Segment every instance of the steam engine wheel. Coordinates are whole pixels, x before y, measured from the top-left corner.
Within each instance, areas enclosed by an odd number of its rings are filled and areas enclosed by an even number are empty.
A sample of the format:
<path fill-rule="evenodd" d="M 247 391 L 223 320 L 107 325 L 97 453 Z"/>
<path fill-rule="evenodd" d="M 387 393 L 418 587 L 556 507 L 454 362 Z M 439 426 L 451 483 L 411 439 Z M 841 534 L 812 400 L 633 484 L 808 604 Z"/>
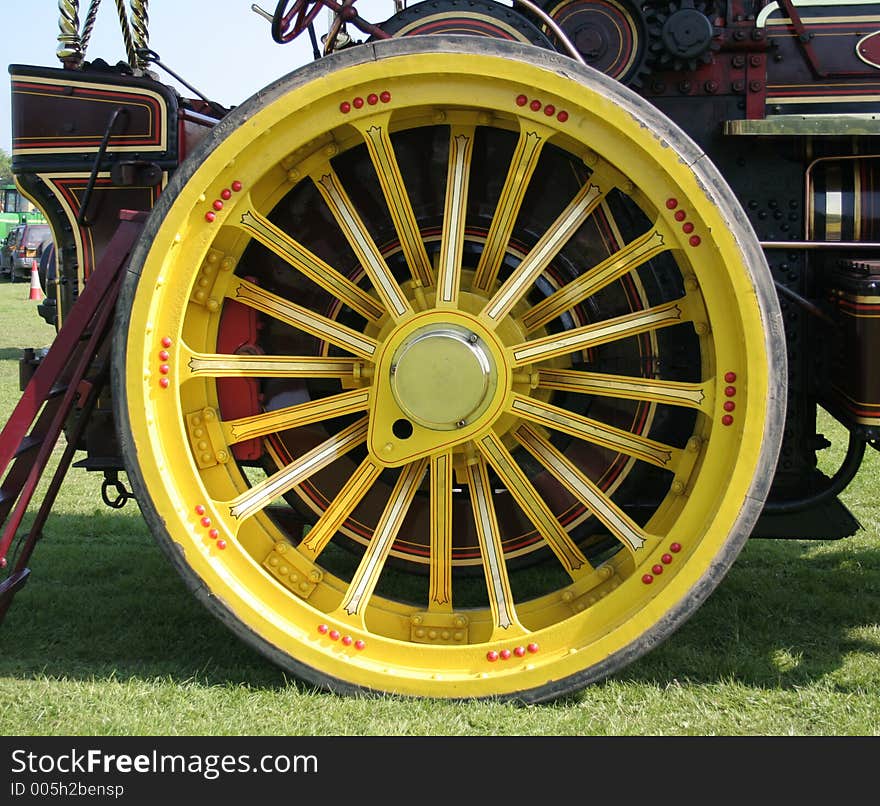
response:
<path fill-rule="evenodd" d="M 330 689 L 444 697 L 507 697 L 537 702 L 574 690 L 623 666 L 672 632 L 714 588 L 736 556 L 760 511 L 778 451 L 784 378 L 778 309 L 760 248 L 726 185 L 695 145 L 645 102 L 599 73 L 527 44 L 467 38 L 412 37 L 344 51 L 295 72 L 231 112 L 164 191 L 132 258 L 115 358 L 115 395 L 130 479 L 155 537 L 198 596 L 239 635 L 294 674 Z"/>

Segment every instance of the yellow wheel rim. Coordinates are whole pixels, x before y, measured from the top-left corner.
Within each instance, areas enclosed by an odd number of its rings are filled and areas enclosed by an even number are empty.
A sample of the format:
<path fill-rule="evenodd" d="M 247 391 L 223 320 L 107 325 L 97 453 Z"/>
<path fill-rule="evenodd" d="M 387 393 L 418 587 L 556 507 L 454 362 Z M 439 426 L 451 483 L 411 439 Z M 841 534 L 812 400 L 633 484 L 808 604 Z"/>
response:
<path fill-rule="evenodd" d="M 236 632 L 294 673 L 337 690 L 365 689 L 423 696 L 545 699 L 606 675 L 663 638 L 705 598 L 730 565 L 759 512 L 778 450 L 783 365 L 771 340 L 779 321 L 761 252 L 728 190 L 695 146 L 651 108 L 604 77 L 537 49 L 508 43 L 414 37 L 347 52 L 296 72 L 236 110 L 182 169 L 162 198 L 134 255 L 115 373 L 119 413 L 131 481 L 156 537 L 189 582 Z"/>

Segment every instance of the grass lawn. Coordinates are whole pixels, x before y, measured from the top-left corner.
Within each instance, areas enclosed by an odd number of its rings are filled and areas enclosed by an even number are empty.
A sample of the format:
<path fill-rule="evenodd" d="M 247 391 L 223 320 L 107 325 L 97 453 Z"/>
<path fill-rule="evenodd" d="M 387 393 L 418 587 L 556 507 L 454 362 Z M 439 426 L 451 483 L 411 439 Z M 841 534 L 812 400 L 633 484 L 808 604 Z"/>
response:
<path fill-rule="evenodd" d="M 133 503 L 114 511 L 100 503 L 100 476 L 72 469 L 31 561 L 31 581 L 16 597 L 0 632 L 0 735 L 361 735 L 880 735 L 880 506 L 877 495 L 880 455 L 870 448 L 859 476 L 843 496 L 864 529 L 843 541 L 751 541 L 726 579 L 695 616 L 665 644 L 612 678 L 558 703 L 530 707 L 484 702 L 457 703 L 386 698 L 346 699 L 309 690 L 242 644 L 199 605 L 160 554 Z M 21 346 L 47 346 L 54 333 L 38 316 L 25 284 L 1 283 L 0 294 L 0 420 L 4 423 L 18 398 L 18 360 Z M 822 469 L 833 472 L 846 444 L 841 429 L 829 420 L 822 423 L 836 447 L 825 452 Z"/>

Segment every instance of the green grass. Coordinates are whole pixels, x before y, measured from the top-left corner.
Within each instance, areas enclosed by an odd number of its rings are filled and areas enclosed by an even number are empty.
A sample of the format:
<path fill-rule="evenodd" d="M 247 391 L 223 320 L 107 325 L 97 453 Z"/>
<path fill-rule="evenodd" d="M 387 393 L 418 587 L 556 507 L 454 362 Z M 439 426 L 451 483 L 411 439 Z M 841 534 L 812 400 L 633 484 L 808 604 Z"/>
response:
<path fill-rule="evenodd" d="M 57 735 L 712 735 L 880 735 L 880 509 L 876 494 L 880 455 L 869 449 L 861 474 L 843 497 L 864 527 L 855 537 L 836 542 L 752 540 L 719 588 L 693 618 L 666 643 L 612 678 L 563 701 L 531 708 L 490 702 L 457 703 L 386 698 L 347 699 L 309 690 L 239 642 L 194 600 L 154 544 L 134 504 L 112 511 L 99 502 L 100 476 L 72 469 L 33 557 L 31 580 L 15 599 L 0 634 L 0 734 L 8 736 Z M 0 418 L 4 422 L 18 398 L 18 348 L 48 345 L 53 333 L 39 318 L 23 284 L 0 286 Z M 835 446 L 822 461 L 833 471 L 843 451 Z M 825 432 L 841 443 L 840 429 L 829 421 Z"/>

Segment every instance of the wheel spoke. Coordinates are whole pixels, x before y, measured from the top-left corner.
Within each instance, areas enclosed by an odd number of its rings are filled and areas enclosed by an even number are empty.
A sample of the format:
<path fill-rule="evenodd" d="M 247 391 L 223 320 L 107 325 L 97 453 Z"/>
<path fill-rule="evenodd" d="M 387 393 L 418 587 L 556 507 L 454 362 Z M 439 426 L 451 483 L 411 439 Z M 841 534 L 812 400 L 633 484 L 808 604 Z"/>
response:
<path fill-rule="evenodd" d="M 573 370 L 539 369 L 537 388 L 652 402 L 698 409 L 708 414 L 712 409 L 712 394 L 706 384 L 678 382 L 656 379 L 614 375 Z"/>
<path fill-rule="evenodd" d="M 452 605 L 452 487 L 453 483 L 452 462 L 452 453 L 448 451 L 431 457 L 430 468 L 430 570 L 429 609 L 450 610 Z"/>
<path fill-rule="evenodd" d="M 512 158 L 473 282 L 474 289 L 488 291 L 493 289 L 524 197 L 545 143 L 553 131 L 530 123 L 521 128 L 518 142 Z"/>
<path fill-rule="evenodd" d="M 210 354 L 193 352 L 181 349 L 181 366 L 186 368 L 182 376 L 182 380 L 192 377 L 252 377 L 281 378 L 335 378 L 345 381 L 354 379 L 361 372 L 361 363 L 350 358 L 336 357 L 286 356 L 265 356 Z"/>
<path fill-rule="evenodd" d="M 471 500 L 493 621 L 493 638 L 499 637 L 499 630 L 509 631 L 513 634 L 523 630 L 516 616 L 514 599 L 507 570 L 504 561 L 500 531 L 492 499 L 492 492 L 485 460 L 480 455 L 475 463 L 467 463 L 467 474 Z"/>
<path fill-rule="evenodd" d="M 584 221 L 588 218 L 600 203 L 612 185 L 595 175 L 586 182 L 568 205 L 501 287 L 484 309 L 484 314 L 494 323 L 500 322 L 513 308 Z"/>
<path fill-rule="evenodd" d="M 238 226 L 309 279 L 340 300 L 366 318 L 375 322 L 382 318 L 385 312 L 380 303 L 363 290 L 252 208 L 242 215 Z"/>
<path fill-rule="evenodd" d="M 354 575 L 341 605 L 340 609 L 350 616 L 357 616 L 362 621 L 365 607 L 376 586 L 380 574 L 405 516 L 424 476 L 428 460 L 422 459 L 405 466 L 402 470 L 368 546 Z"/>
<path fill-rule="evenodd" d="M 368 418 L 365 417 L 358 421 L 301 456 L 284 468 L 248 490 L 228 503 L 231 516 L 239 522 L 268 506 L 275 499 L 366 440 Z"/>
<path fill-rule="evenodd" d="M 511 348 L 514 366 L 521 366 L 574 352 L 639 334 L 648 331 L 684 322 L 683 300 L 663 304 L 650 308 L 600 322 L 587 325 L 519 344 Z"/>
<path fill-rule="evenodd" d="M 437 307 L 457 307 L 462 267 L 469 178 L 474 138 L 473 127 L 452 127 L 450 132 L 449 153 L 441 249 L 438 267 L 437 292 Z"/>
<path fill-rule="evenodd" d="M 231 444 L 277 432 L 365 410 L 368 406 L 370 394 L 369 389 L 357 389 L 313 401 L 230 421 L 224 421 L 221 425 L 226 441 Z"/>
<path fill-rule="evenodd" d="M 299 547 L 300 552 L 314 560 L 320 554 L 355 508 L 371 488 L 373 484 L 382 472 L 382 468 L 367 457 L 361 464 L 310 529 Z"/>
<path fill-rule="evenodd" d="M 571 412 L 548 403 L 514 393 L 510 407 L 511 412 L 534 423 L 569 434 L 583 440 L 633 457 L 662 468 L 671 469 L 676 467 L 681 451 L 673 446 L 658 442 Z"/>
<path fill-rule="evenodd" d="M 478 447 L 493 467 L 506 487 L 552 550 L 568 573 L 575 579 L 593 570 L 587 560 L 523 472 L 500 439 L 493 431 L 478 440 Z"/>
<path fill-rule="evenodd" d="M 631 551 L 635 551 L 643 547 L 650 536 L 633 521 L 572 463 L 550 443 L 529 426 L 523 425 L 516 431 L 515 435 L 519 442 L 544 466 L 577 498 L 594 513 L 599 520 Z"/>
<path fill-rule="evenodd" d="M 396 322 L 413 314 L 410 304 L 393 275 L 385 260 L 359 215 L 335 172 L 330 169 L 318 178 L 313 176 L 315 183 L 372 283 L 382 303 Z"/>
<path fill-rule="evenodd" d="M 379 348 L 376 341 L 356 331 L 269 292 L 248 281 L 239 279 L 228 293 L 231 298 L 315 336 L 320 339 L 324 339 L 341 348 L 364 358 L 371 359 Z"/>
<path fill-rule="evenodd" d="M 425 287 L 433 285 L 433 273 L 398 163 L 390 140 L 388 123 L 391 115 L 384 115 L 373 119 L 360 127 L 375 169 L 407 263 L 414 278 Z"/>
<path fill-rule="evenodd" d="M 522 320 L 527 332 L 531 332 L 575 306 L 580 302 L 670 247 L 659 228 L 655 226 L 651 231 L 634 240 L 531 309 L 523 315 Z"/>

